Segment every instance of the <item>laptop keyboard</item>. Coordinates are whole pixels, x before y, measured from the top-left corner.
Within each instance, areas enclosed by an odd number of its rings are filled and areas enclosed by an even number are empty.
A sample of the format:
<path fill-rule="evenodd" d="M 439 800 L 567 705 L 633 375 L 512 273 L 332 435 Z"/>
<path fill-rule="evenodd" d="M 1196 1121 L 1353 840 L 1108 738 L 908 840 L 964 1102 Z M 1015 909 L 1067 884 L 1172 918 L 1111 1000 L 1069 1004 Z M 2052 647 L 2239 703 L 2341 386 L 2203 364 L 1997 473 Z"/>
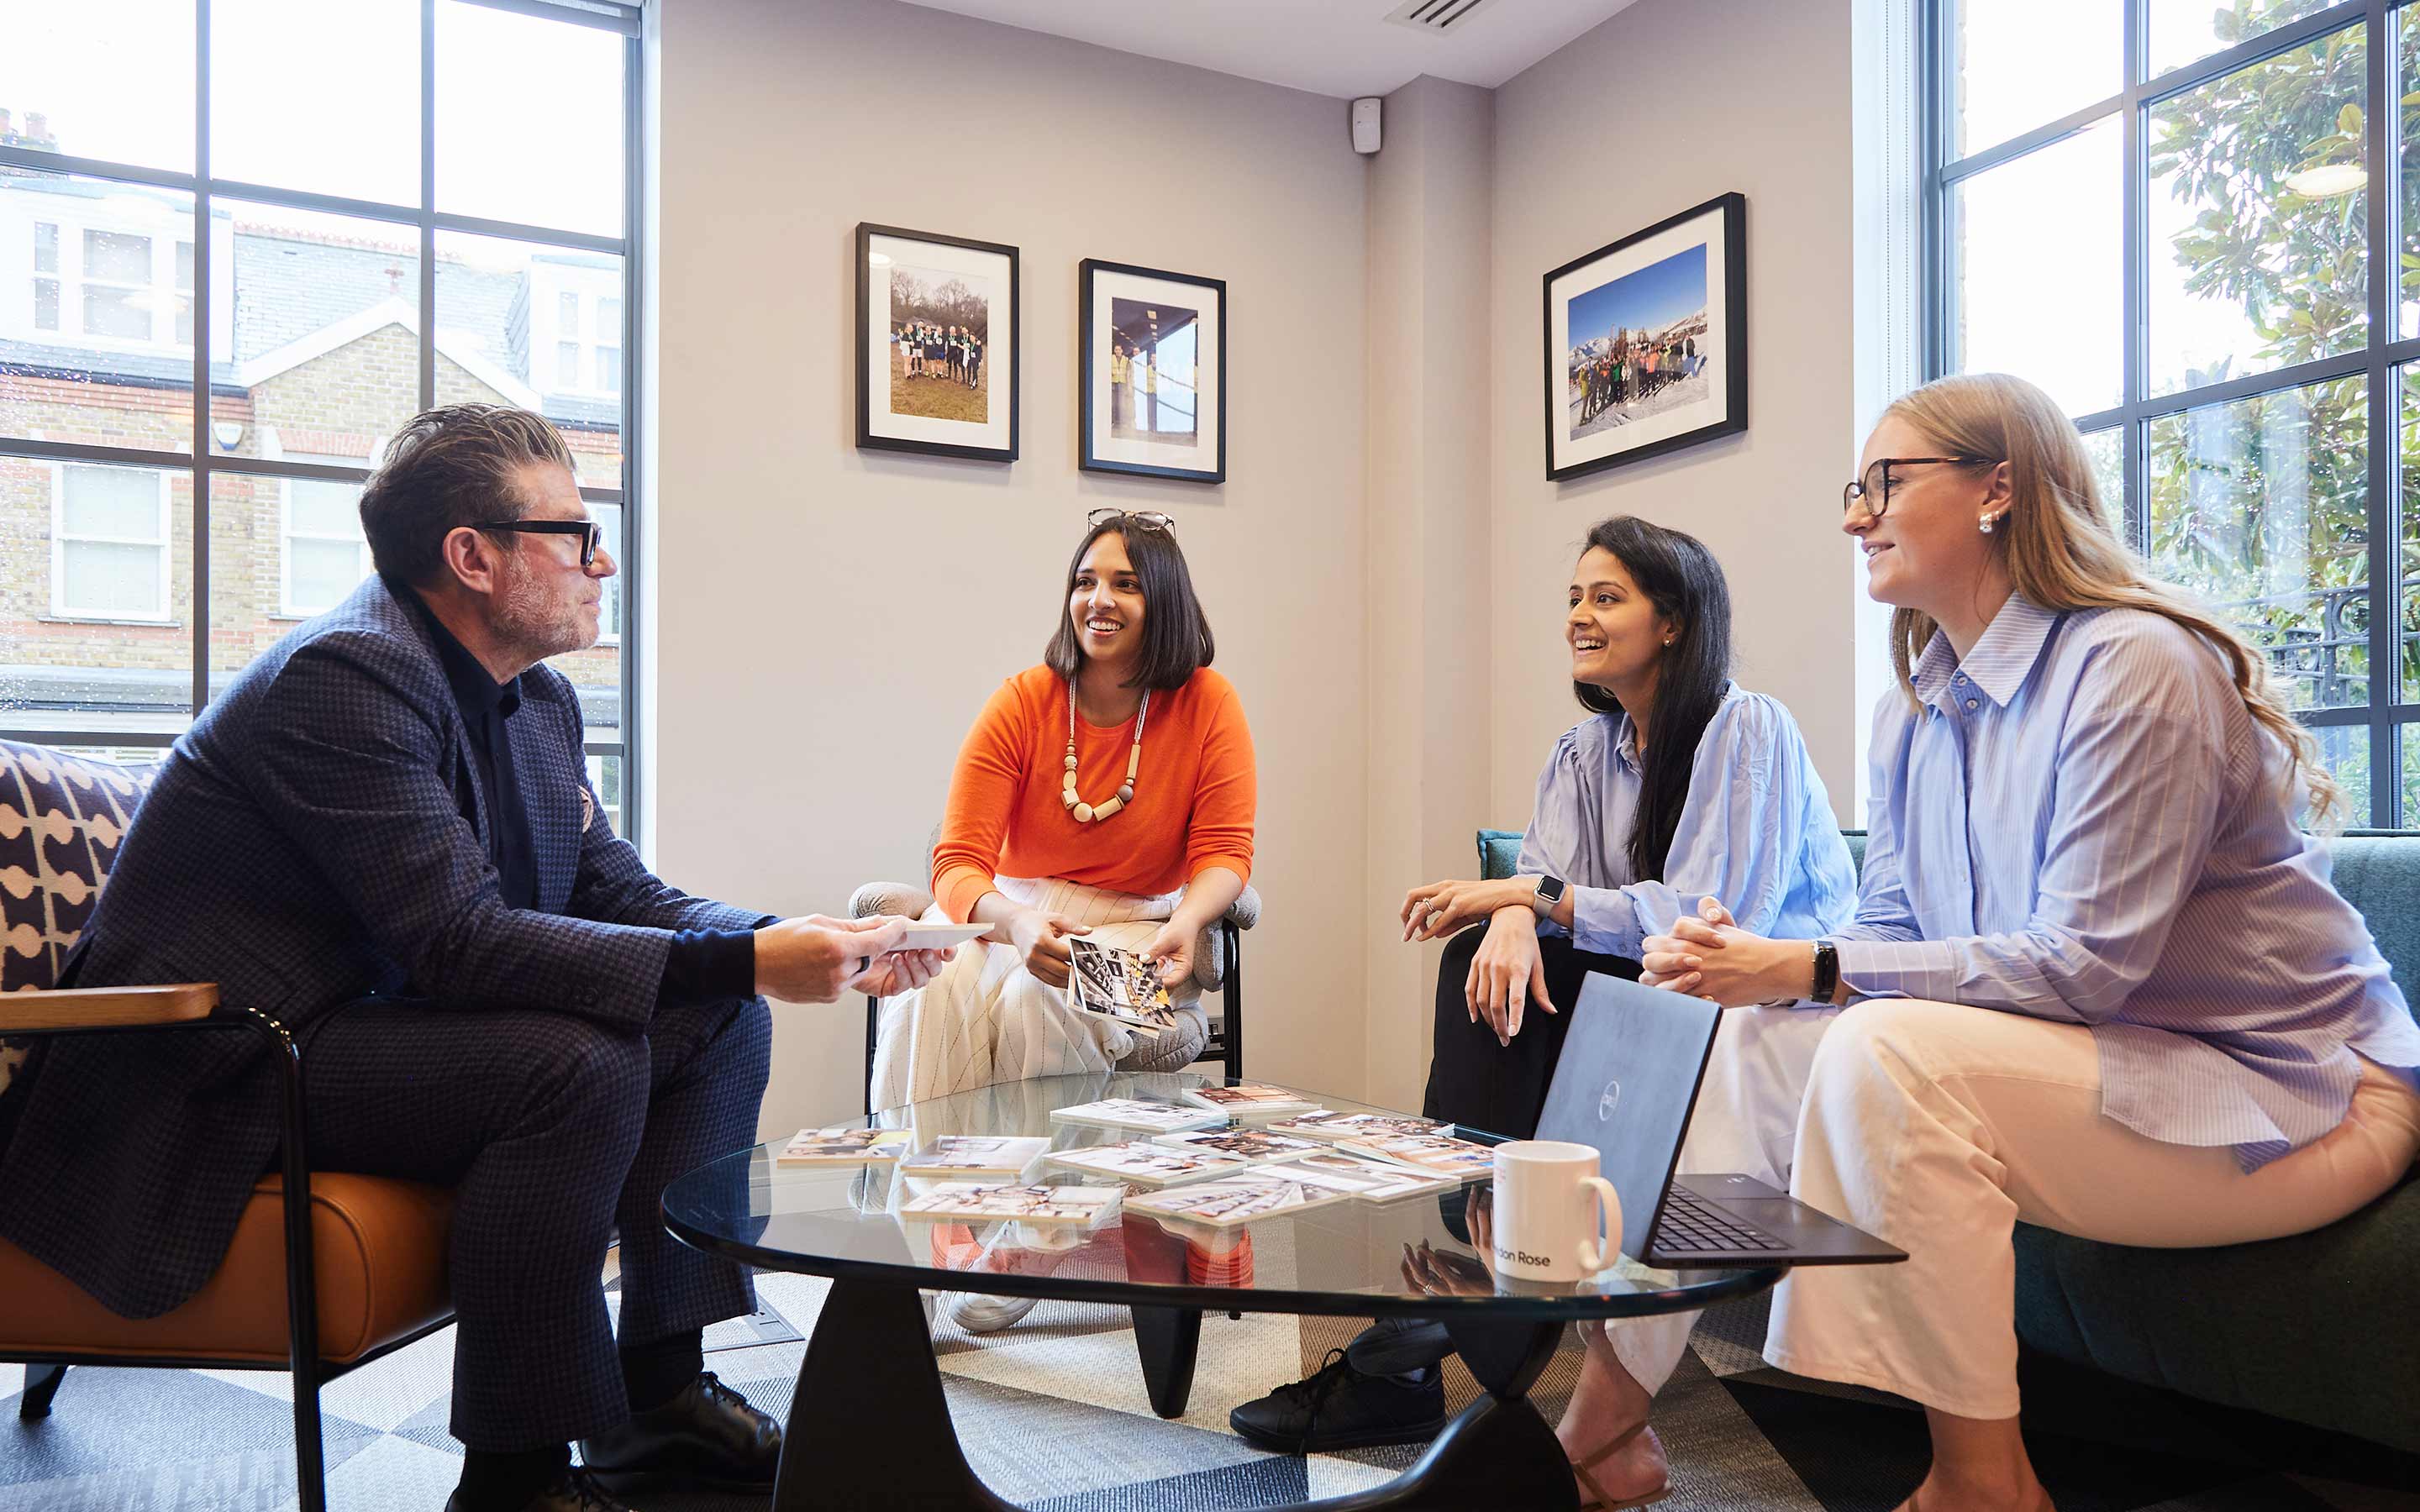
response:
<path fill-rule="evenodd" d="M 1790 1247 L 1785 1242 L 1742 1223 L 1705 1204 L 1676 1185 L 1668 1189 L 1655 1233 L 1654 1248 L 1661 1251 L 1697 1253 L 1780 1251 Z"/>

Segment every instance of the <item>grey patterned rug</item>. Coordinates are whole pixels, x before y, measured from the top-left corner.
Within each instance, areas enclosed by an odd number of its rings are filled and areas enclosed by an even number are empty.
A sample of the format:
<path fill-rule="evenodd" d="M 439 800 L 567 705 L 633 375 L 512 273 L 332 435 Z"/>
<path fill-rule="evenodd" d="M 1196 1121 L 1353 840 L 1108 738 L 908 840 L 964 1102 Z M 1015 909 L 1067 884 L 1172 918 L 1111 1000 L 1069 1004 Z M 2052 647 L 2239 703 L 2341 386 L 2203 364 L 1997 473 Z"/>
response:
<path fill-rule="evenodd" d="M 1046 1301 L 1012 1330 L 980 1338 L 937 1324 L 936 1347 L 969 1460 L 999 1495 L 1046 1512 L 1100 1512 L 1263 1506 L 1374 1487 L 1413 1460 L 1415 1447 L 1303 1458 L 1260 1454 L 1227 1431 L 1229 1409 L 1308 1370 L 1356 1329 L 1353 1319 L 1208 1316 L 1187 1414 L 1163 1422 L 1149 1408 L 1123 1308 Z M 271 1372 L 71 1370 L 48 1420 L 22 1424 L 14 1413 L 22 1369 L 0 1365 L 0 1512 L 246 1512 L 295 1504 L 286 1378 Z M 2109 1398 L 2102 1377 L 2027 1380 L 2029 1445 L 2063 1512 L 2420 1512 L 2415 1460 L 2144 1392 Z M 1675 1464 L 1671 1512 L 1889 1512 L 1921 1475 L 1926 1447 L 1921 1414 L 1890 1397 L 1783 1375 L 1757 1358 L 1764 1322 L 1761 1300 L 1709 1314 L 1660 1403 L 1656 1421 Z M 345 1512 L 438 1512 L 459 1473 L 458 1445 L 445 1433 L 452 1339 L 449 1330 L 330 1385 L 323 1396 L 332 1504 Z M 759 1280 L 766 1314 L 714 1330 L 707 1364 L 766 1411 L 784 1414 L 826 1283 L 769 1273 Z M 1575 1346 L 1559 1356 L 1534 1394 L 1550 1418 L 1560 1411 L 1578 1368 Z M 646 1512 L 737 1512 L 745 1499 L 703 1496 L 645 1499 Z M 1476 1386 L 1450 1365 L 1449 1406 L 1460 1407 Z"/>

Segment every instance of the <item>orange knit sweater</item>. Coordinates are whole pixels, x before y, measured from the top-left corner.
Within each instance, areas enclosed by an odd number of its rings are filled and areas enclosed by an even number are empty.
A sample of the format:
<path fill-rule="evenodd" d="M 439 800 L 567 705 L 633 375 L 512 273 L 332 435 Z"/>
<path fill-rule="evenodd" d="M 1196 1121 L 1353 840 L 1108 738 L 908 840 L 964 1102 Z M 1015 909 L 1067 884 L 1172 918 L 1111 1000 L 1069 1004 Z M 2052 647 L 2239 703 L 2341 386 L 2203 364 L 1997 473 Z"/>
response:
<path fill-rule="evenodd" d="M 1202 668 L 1179 689 L 1152 693 L 1133 801 L 1105 822 L 1078 825 L 1062 797 L 1068 716 L 1068 686 L 1046 666 L 1036 666 L 1004 682 L 980 714 L 958 755 L 933 865 L 935 894 L 952 918 L 964 922 L 998 875 L 1066 880 L 1128 894 L 1153 896 L 1174 890 L 1209 867 L 1225 867 L 1249 881 L 1252 856 L 1257 779 L 1250 737 L 1234 688 L 1222 674 Z M 1077 719 L 1078 795 L 1095 805 L 1113 796 L 1124 779 L 1133 739 L 1133 721 L 1104 730 Z"/>

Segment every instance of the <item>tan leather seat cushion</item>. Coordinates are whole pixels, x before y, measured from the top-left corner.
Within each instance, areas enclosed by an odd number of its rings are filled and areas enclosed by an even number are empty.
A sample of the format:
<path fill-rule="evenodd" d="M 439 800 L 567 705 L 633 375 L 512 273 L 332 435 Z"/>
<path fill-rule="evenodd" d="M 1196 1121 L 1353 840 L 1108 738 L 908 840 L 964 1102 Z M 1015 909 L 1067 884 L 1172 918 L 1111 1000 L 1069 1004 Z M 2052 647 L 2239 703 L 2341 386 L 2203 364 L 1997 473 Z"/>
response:
<path fill-rule="evenodd" d="M 283 1179 L 272 1175 L 258 1183 L 219 1272 L 185 1304 L 154 1319 L 132 1320 L 113 1314 L 64 1277 L 5 1242 L 0 1242 L 0 1359 L 15 1351 L 73 1350 L 171 1358 L 256 1360 L 283 1365 L 288 1359 L 285 1286 Z M 334 1172 L 314 1174 L 311 1180 L 320 1356 L 347 1363 L 444 1316 L 451 1309 L 446 1259 L 453 1199 L 449 1190 L 416 1182 Z"/>

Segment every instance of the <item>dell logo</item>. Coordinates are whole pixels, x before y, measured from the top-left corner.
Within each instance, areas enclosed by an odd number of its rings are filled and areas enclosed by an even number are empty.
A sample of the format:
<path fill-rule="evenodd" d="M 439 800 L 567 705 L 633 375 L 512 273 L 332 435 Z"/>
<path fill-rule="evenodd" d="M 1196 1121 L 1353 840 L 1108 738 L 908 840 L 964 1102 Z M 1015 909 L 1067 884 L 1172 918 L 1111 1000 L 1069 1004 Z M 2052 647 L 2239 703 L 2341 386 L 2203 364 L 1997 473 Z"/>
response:
<path fill-rule="evenodd" d="M 1621 1095 L 1621 1088 L 1618 1080 L 1608 1080 L 1600 1097 L 1597 1113 L 1601 1121 L 1609 1120 L 1617 1108 Z"/>

